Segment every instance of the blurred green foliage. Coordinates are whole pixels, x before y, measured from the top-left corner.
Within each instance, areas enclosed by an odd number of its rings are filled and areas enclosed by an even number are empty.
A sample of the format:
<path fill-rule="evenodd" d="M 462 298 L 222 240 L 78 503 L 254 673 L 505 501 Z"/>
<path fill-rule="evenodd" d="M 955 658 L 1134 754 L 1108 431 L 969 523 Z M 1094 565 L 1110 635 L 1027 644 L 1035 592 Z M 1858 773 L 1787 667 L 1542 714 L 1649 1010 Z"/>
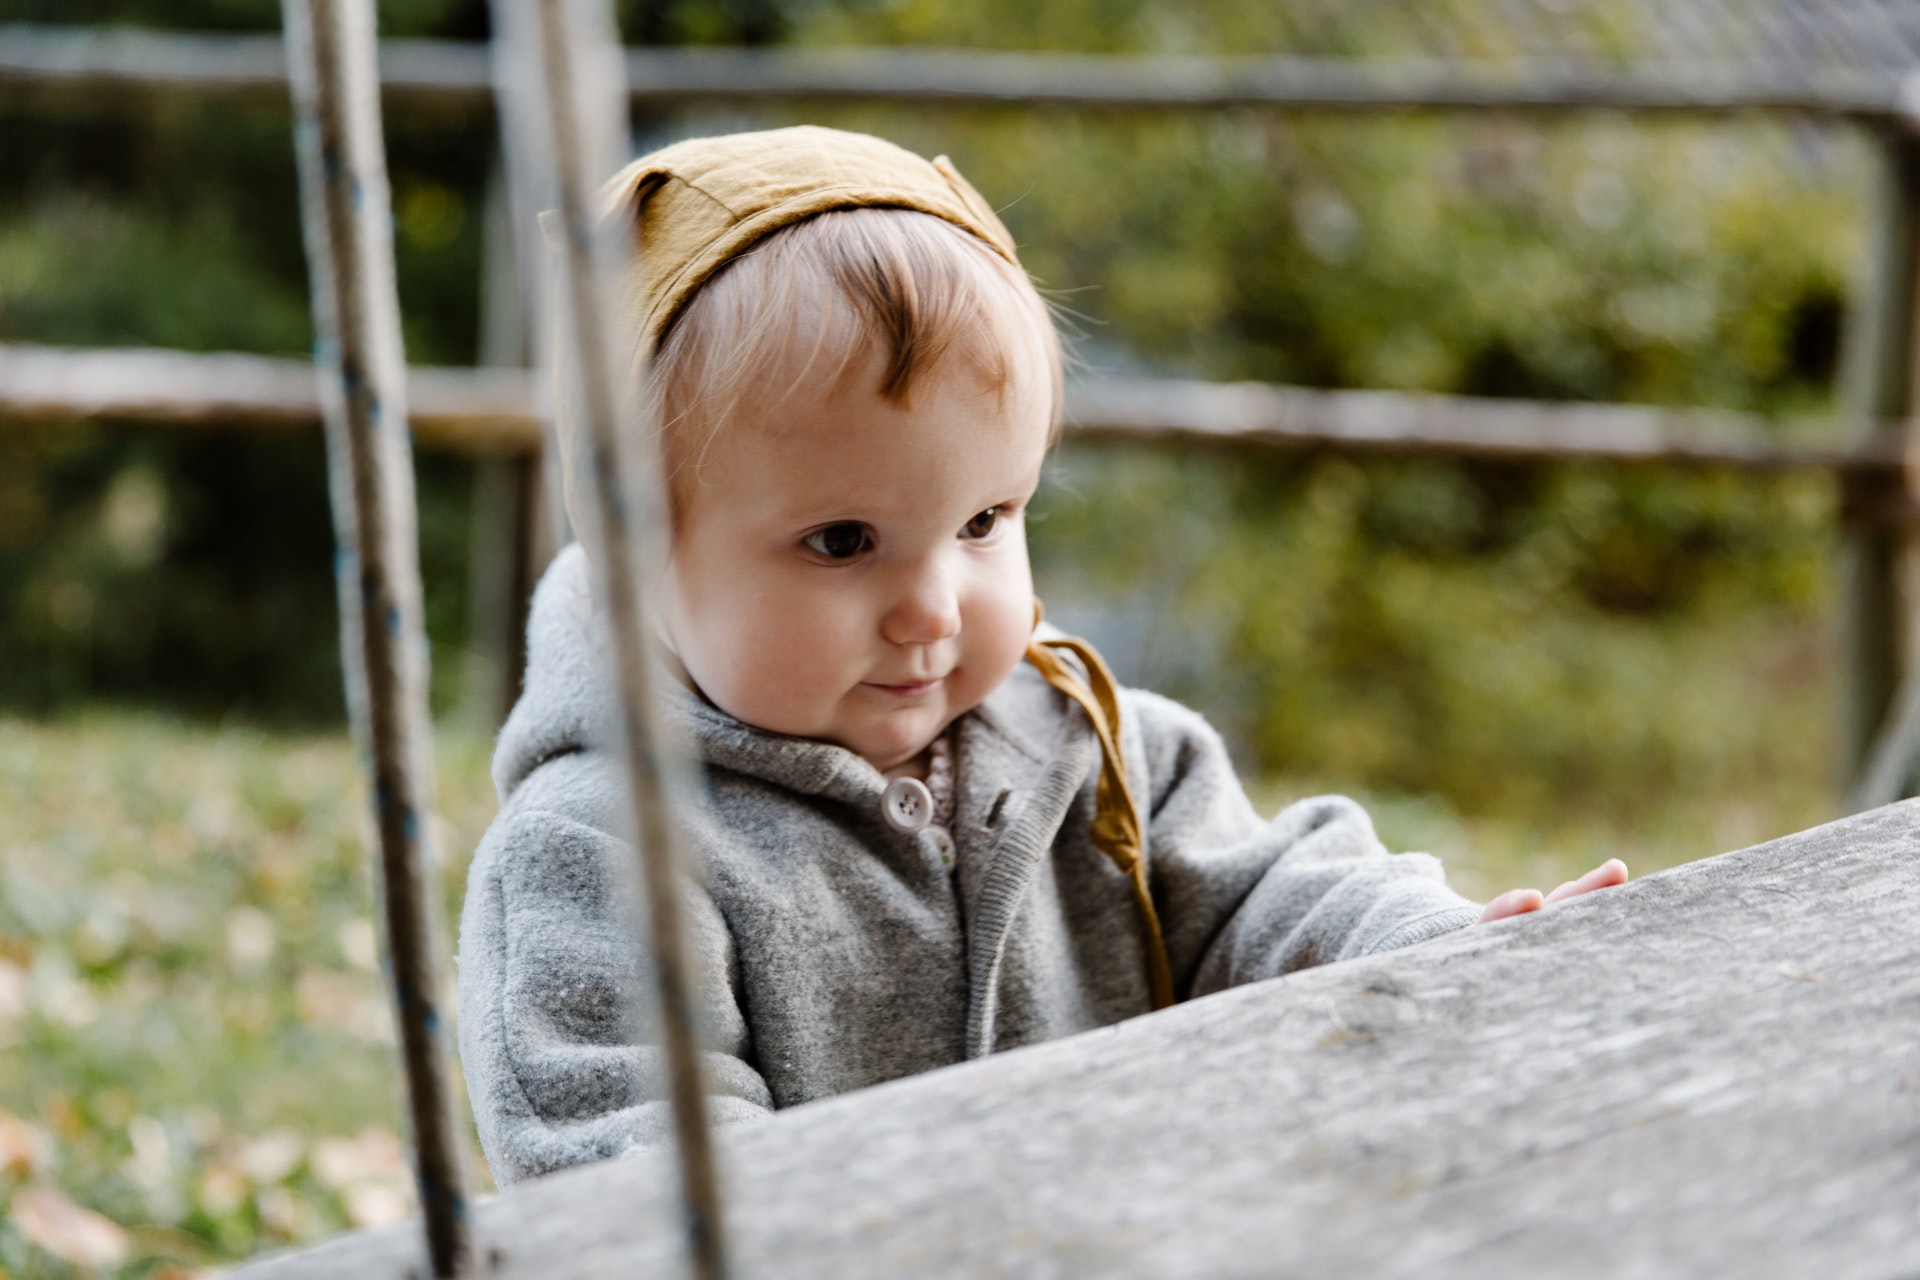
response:
<path fill-rule="evenodd" d="M 0 436 L 0 657 L 0 698 L 41 713 L 101 699 L 157 703 L 200 713 L 323 723 L 340 718 L 342 699 L 335 635 L 332 530 L 319 440 L 229 435 L 167 437 L 145 430 L 59 424 Z M 468 468 L 454 460 L 428 456 L 420 463 L 422 555 L 432 569 L 427 604 L 431 632 L 443 638 L 463 633 Z M 459 676 L 457 653 L 434 669 L 435 695 L 443 707 L 454 696 Z"/>
<path fill-rule="evenodd" d="M 1601 113 L 1535 125 L 1515 118 L 1353 118 L 1251 111 L 1181 114 L 859 107 L 694 111 L 637 120 L 639 141 L 804 118 L 871 130 L 956 159 L 998 206 L 1075 328 L 1090 370 L 1738 408 L 1791 424 L 1826 409 L 1867 168 L 1860 145 L 1841 131 L 1755 120 L 1647 123 Z M 1124 675 L 1170 688 L 1215 713 L 1257 766 L 1440 793 L 1479 812 L 1586 796 L 1605 807 L 1662 787 L 1753 777 L 1771 731 L 1737 709 L 1778 702 L 1768 681 L 1790 667 L 1797 741 L 1823 745 L 1832 496 L 1821 481 L 1424 462 L 1187 458 L 1069 449 L 1035 535 L 1038 570 L 1057 614 L 1120 652 Z M 101 696 L 307 722 L 339 715 L 322 464 L 317 440 L 51 425 L 0 437 L 0 703 L 43 711 Z M 287 121 L 279 108 L 192 101 L 136 103 L 16 94 L 0 108 L 0 340 L 298 352 L 310 341 Z M 1375 3 L 1361 22 L 1337 6 L 1207 3 L 651 0 L 621 6 L 629 38 L 1185 51 L 1400 52 L 1448 14 Z M 387 121 L 407 348 L 417 363 L 475 359 L 482 213 L 494 142 L 487 116 L 413 107 Z M 454 699 L 465 626 L 469 468 L 429 457 L 420 468 L 423 550 L 441 710 Z M 270 29 L 278 11 L 264 0 L 100 0 L 47 13 L 14 0 L 9 17 Z M 480 0 L 402 0 L 380 8 L 387 32 L 472 39 L 487 30 Z M 1730 636 L 1746 654 L 1798 654 L 1791 663 L 1722 660 Z M 1716 734 L 1698 728 L 1722 704 L 1731 709 Z"/>
<path fill-rule="evenodd" d="M 1600 465 L 1523 470 L 1397 461 L 1196 457 L 1081 451 L 1062 457 L 1033 529 L 1040 584 L 1052 617 L 1117 639 L 1108 655 L 1124 667 L 1155 673 L 1154 686 L 1201 706 L 1269 772 L 1319 779 L 1322 786 L 1440 797 L 1459 813 L 1594 821 L 1637 815 L 1649 797 L 1688 796 L 1706 806 L 1762 804 L 1767 835 L 1818 819 L 1827 800 L 1829 665 L 1822 617 L 1830 603 L 1831 493 L 1819 478 L 1630 473 Z"/>
<path fill-rule="evenodd" d="M 1249 111 L 1185 114 L 881 108 L 694 112 L 637 121 L 640 140 L 803 118 L 881 132 L 928 153 L 949 152 L 1004 211 L 1034 271 L 1072 315 L 1087 367 L 1301 383 L 1726 406 L 1790 421 L 1826 408 L 1866 169 L 1861 147 L 1840 131 L 1752 120 L 1646 124 L 1600 113 L 1536 126 L 1511 117 L 1362 119 Z M 1127 672 L 1212 708 L 1262 768 L 1313 768 L 1499 807 L 1593 789 L 1602 804 L 1701 774 L 1741 774 L 1757 728 L 1701 745 L 1663 679 L 1743 702 L 1713 652 L 1725 627 L 1800 654 L 1817 702 L 1825 669 L 1813 622 L 1825 607 L 1832 499 L 1819 482 L 1383 461 L 1149 459 L 1070 451 L 1036 546 L 1043 583 L 1072 620 L 1145 657 Z M 319 442 L 53 425 L 0 440 L 0 701 L 43 711 L 101 695 L 307 721 L 339 714 Z M 310 341 L 287 123 L 280 109 L 188 100 L 134 104 L 21 94 L 0 104 L 0 339 L 299 352 Z M 631 39 L 894 43 L 1043 48 L 1392 53 L 1445 16 L 1374 4 L 1363 23 L 1331 7 L 1172 3 L 650 0 L 620 9 Z M 415 107 L 387 121 L 409 357 L 425 364 L 474 359 L 483 200 L 494 143 L 487 116 Z M 464 645 L 468 468 L 431 458 L 421 466 L 423 549 L 444 710 Z M 15 0 L 9 17 L 271 29 L 277 10 L 264 0 L 103 0 L 46 12 Z M 457 38 L 486 34 L 480 0 L 399 0 L 380 9 L 387 32 Z M 1127 621 L 1125 601 L 1158 600 L 1158 638 Z M 1177 555 L 1142 546 L 1171 524 Z M 1205 664 L 1151 656 L 1205 651 Z"/>
<path fill-rule="evenodd" d="M 341 715 L 324 454 L 315 435 L 190 433 L 52 423 L 0 433 L 0 703 L 44 712 L 101 697 L 162 703 L 199 712 L 324 722 Z M 304 354 L 312 342 L 288 120 L 283 108 L 198 101 L 118 102 L 0 95 L 0 341 Z M 489 118 L 424 110 L 394 121 L 388 132 L 406 341 L 411 358 L 423 363 L 471 363 L 476 342 L 480 201 L 494 138 Z M 429 456 L 418 467 L 431 633 L 456 656 L 463 630 L 469 466 Z M 457 661 L 436 670 L 436 694 L 444 707 L 458 683 Z M 274 20 L 272 4 L 246 6 L 250 26 Z M 113 16 L 144 19 L 149 12 L 132 5 Z"/>

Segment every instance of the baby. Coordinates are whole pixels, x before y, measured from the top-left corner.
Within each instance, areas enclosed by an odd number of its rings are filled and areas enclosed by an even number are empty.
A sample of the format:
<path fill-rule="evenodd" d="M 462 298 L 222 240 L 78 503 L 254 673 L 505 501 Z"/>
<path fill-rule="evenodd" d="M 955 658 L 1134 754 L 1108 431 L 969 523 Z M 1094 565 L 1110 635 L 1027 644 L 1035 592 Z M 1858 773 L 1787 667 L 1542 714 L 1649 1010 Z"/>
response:
<path fill-rule="evenodd" d="M 608 186 L 610 206 L 634 223 L 642 257 L 630 290 L 669 472 L 672 542 L 661 620 L 677 673 L 665 712 L 699 760 L 704 786 L 681 820 L 703 876 L 686 890 L 713 1116 L 722 1124 L 952 1063 L 1113 1023 L 1169 1003 L 1330 961 L 1385 951 L 1626 879 L 1616 860 L 1549 896 L 1518 889 L 1484 907 L 1452 893 L 1431 856 L 1387 853 L 1360 807 L 1340 797 L 1301 801 L 1268 822 L 1252 811 L 1218 737 L 1198 714 L 1152 693 L 1117 689 L 1094 651 L 1038 624 L 1023 521 L 1060 419 L 1060 354 L 1051 320 L 994 212 L 943 158 L 929 163 L 877 138 L 799 128 L 683 142 L 637 162 Z M 654 1144 L 669 1131 L 661 1057 L 636 998 L 646 979 L 629 911 L 634 852 L 618 838 L 624 774 L 607 749 L 610 699 L 583 550 L 558 556 L 534 596 L 525 691 L 500 737 L 493 771 L 504 805 L 473 861 L 460 938 L 460 1036 L 465 1073 L 487 1156 L 501 1184 Z"/>

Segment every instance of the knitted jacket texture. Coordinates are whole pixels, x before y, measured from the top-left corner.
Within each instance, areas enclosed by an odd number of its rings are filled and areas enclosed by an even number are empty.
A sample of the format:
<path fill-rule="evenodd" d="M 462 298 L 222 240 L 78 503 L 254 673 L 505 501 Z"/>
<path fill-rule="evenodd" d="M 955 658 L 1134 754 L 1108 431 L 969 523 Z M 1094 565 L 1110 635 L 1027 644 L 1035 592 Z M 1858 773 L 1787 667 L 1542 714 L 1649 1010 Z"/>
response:
<path fill-rule="evenodd" d="M 955 867 L 950 871 L 932 832 L 899 833 L 882 816 L 883 777 L 864 759 L 838 746 L 756 730 L 675 686 L 667 695 L 669 718 L 699 758 L 701 785 L 681 820 L 702 875 L 683 890 L 696 965 L 712 1116 L 725 1125 L 865 1086 L 1117 1022 L 1151 1009 L 1144 931 L 1128 879 L 1089 839 L 1100 754 L 1085 716 L 1024 664 L 979 707 L 956 721 Z M 584 554 L 575 546 L 558 557 L 534 596 L 525 692 L 501 734 L 492 768 L 503 806 L 472 860 L 459 940 L 459 1045 L 482 1143 L 500 1185 L 660 1143 L 670 1132 L 662 1056 L 644 998 L 652 989 L 633 922 L 635 853 L 618 832 L 625 785 L 604 730 L 612 700 L 599 651 Z M 1197 713 L 1149 692 L 1123 691 L 1123 751 L 1147 821 L 1148 869 L 1178 996 L 1191 998 L 1309 966 L 1405 946 L 1472 922 L 1480 908 L 1449 890 L 1435 858 L 1386 851 L 1360 807 L 1339 796 L 1300 801 L 1268 821 L 1253 812 L 1218 736 Z"/>

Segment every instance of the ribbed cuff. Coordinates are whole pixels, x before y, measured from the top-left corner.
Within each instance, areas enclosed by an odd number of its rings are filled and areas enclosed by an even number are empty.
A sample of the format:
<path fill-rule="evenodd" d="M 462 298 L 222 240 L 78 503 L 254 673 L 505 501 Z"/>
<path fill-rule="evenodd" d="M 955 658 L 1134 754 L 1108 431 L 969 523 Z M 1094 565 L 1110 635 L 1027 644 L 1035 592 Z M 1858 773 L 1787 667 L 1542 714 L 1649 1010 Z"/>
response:
<path fill-rule="evenodd" d="M 1416 944 L 1448 932 L 1463 928 L 1476 922 L 1482 909 L 1473 906 L 1446 909 L 1416 918 L 1399 926 L 1365 953 L 1370 955 L 1378 954 Z"/>

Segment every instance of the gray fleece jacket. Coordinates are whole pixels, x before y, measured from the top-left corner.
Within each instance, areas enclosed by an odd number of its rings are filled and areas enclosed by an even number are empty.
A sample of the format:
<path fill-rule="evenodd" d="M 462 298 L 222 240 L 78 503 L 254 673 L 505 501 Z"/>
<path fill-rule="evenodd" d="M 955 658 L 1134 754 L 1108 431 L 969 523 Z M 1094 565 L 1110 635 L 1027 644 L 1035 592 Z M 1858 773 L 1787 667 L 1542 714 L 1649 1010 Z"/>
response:
<path fill-rule="evenodd" d="M 682 818 L 704 882 L 684 889 L 707 1038 L 712 1113 L 720 1124 L 1128 1018 L 1151 1008 L 1144 932 L 1127 878 L 1089 840 L 1098 771 L 1097 743 L 1082 713 L 1023 664 L 983 705 L 956 721 L 955 867 L 950 872 L 932 830 L 902 835 L 882 818 L 883 777 L 863 758 L 833 745 L 755 730 L 676 686 L 668 714 L 704 764 L 702 793 Z M 662 1059 L 640 1000 L 647 977 L 629 918 L 635 854 L 615 832 L 624 785 L 601 728 L 612 699 L 597 646 L 585 558 L 576 545 L 558 557 L 534 596 L 525 692 L 499 739 L 492 772 L 504 804 L 472 861 L 459 941 L 460 1051 L 482 1142 L 500 1185 L 650 1145 L 668 1134 Z M 1149 872 L 1178 996 L 1193 997 L 1325 962 L 1397 948 L 1470 923 L 1479 909 L 1447 888 L 1435 858 L 1386 852 L 1360 807 L 1337 796 L 1298 802 L 1268 822 L 1253 812 L 1218 737 L 1197 713 L 1148 692 L 1124 692 L 1124 752 L 1148 822 Z"/>

